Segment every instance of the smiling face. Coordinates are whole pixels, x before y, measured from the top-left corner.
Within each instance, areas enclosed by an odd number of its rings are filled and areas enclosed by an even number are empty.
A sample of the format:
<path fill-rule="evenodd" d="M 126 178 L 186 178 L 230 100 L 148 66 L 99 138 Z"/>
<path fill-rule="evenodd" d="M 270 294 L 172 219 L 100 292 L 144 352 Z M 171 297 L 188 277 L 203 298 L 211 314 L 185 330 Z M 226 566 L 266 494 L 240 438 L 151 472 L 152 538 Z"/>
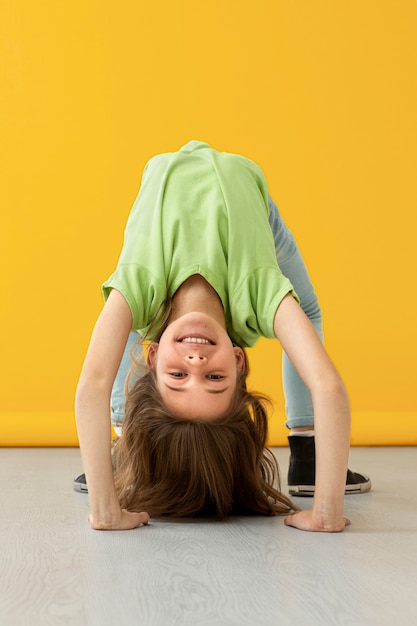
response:
<path fill-rule="evenodd" d="M 214 319 L 206 314 L 194 312 L 182 316 L 169 324 L 160 339 L 159 344 L 153 343 L 149 346 L 148 363 L 151 367 L 155 367 L 158 389 L 165 407 L 175 416 L 185 419 L 195 418 L 207 420 L 218 418 L 225 414 L 232 401 L 236 388 L 238 374 L 245 370 L 245 357 L 241 348 L 234 347 L 225 329 Z"/>

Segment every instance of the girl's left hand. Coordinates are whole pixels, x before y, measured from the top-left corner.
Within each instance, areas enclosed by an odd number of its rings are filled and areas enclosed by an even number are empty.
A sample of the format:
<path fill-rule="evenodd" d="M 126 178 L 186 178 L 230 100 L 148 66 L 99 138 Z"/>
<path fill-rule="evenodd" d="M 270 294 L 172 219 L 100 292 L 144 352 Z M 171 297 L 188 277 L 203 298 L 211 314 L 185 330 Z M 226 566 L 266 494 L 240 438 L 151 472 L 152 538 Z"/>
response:
<path fill-rule="evenodd" d="M 313 518 L 313 510 L 306 510 L 304 511 L 299 511 L 286 517 L 284 521 L 285 525 L 294 527 L 300 530 L 315 532 L 331 532 L 329 533 L 341 532 L 351 523 L 349 519 L 341 516 L 340 518 L 326 522 L 320 522 Z"/>
<path fill-rule="evenodd" d="M 138 527 L 148 525 L 150 518 L 147 512 L 132 512 L 122 508 L 118 517 L 110 522 L 105 523 L 101 523 L 94 519 L 90 513 L 88 520 L 91 527 L 95 530 L 130 530 Z"/>

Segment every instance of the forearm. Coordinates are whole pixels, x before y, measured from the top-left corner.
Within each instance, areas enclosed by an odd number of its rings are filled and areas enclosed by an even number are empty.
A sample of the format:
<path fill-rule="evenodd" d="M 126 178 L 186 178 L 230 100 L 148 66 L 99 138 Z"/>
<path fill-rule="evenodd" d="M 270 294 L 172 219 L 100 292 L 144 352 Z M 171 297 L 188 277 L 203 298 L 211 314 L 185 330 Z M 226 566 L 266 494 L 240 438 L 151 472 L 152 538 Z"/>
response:
<path fill-rule="evenodd" d="M 111 458 L 110 395 L 132 325 L 131 313 L 125 298 L 117 291 L 113 289 L 96 323 L 81 374 L 76 396 L 76 418 L 80 445 L 90 498 L 90 525 L 97 530 L 115 529 L 126 530 L 148 523 L 149 517 L 147 513 L 139 513 L 122 510 L 118 500 L 114 483 Z"/>
<path fill-rule="evenodd" d="M 309 390 L 313 401 L 316 451 L 316 486 L 313 504 L 312 519 L 304 512 L 296 514 L 297 520 L 290 523 L 306 530 L 317 530 L 338 531 L 343 530 L 346 521 L 343 517 L 343 509 L 350 436 L 350 412 L 348 396 L 342 380 L 326 352 L 318 336 L 310 322 L 291 296 L 287 296 L 279 306 L 275 317 L 274 328 L 275 333 L 298 373 Z M 304 518 L 308 518 L 308 523 L 304 524 Z"/>
<path fill-rule="evenodd" d="M 333 525 L 343 514 L 345 489 L 350 440 L 350 415 L 349 400 L 344 385 L 336 373 L 335 380 L 325 387 L 312 391 L 315 420 L 316 468 L 316 485 L 313 506 L 313 516 L 316 522 L 324 527 Z"/>
<path fill-rule="evenodd" d="M 111 433 L 109 419 L 109 401 L 110 391 L 99 384 L 81 379 L 77 390 L 76 401 L 76 417 L 79 441 L 89 492 L 91 515 L 95 522 L 100 526 L 111 526 L 120 514 L 120 508 L 115 489 L 113 477 L 111 457 Z"/>

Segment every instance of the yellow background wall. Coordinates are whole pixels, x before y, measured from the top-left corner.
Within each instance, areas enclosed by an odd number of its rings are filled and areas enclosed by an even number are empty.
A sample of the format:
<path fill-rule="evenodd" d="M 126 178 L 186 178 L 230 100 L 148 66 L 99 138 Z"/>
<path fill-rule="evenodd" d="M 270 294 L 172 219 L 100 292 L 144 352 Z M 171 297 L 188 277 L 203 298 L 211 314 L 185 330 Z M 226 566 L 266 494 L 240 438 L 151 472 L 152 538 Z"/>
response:
<path fill-rule="evenodd" d="M 146 160 L 157 152 L 175 150 L 192 138 L 204 140 L 221 150 L 241 152 L 263 165 L 273 196 L 298 239 L 320 297 L 324 315 L 327 346 L 349 388 L 353 412 L 352 444 L 417 443 L 416 356 L 416 289 L 417 3 L 413 0 L 314 0 L 228 0 L 156 2 L 94 0 L 55 1 L 0 0 L 0 96 L 1 310 L 0 444 L 7 445 L 77 445 L 73 414 L 74 391 L 92 327 L 101 307 L 100 284 L 114 268 L 121 247 L 123 230 Z M 285 444 L 279 346 L 263 340 L 252 352 L 252 385 L 270 394 L 278 406 L 273 422 L 273 443 Z"/>

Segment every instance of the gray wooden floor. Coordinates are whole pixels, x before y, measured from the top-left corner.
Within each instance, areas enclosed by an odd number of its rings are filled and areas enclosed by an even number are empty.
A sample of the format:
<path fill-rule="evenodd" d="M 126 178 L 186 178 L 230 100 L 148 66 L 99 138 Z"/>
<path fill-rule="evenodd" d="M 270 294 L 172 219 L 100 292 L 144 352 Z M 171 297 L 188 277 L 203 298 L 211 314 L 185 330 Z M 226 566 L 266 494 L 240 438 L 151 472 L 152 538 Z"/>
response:
<path fill-rule="evenodd" d="M 107 626 L 234 625 L 381 626 L 398 623 L 402 625 L 417 625 L 417 448 L 354 448 L 351 452 L 351 468 L 366 471 L 372 476 L 374 487 L 372 493 L 346 497 L 346 512 L 353 524 L 343 534 L 329 535 L 304 533 L 284 526 L 282 518 L 235 518 L 224 522 L 206 521 L 173 522 L 153 520 L 150 526 L 127 532 L 93 532 L 87 524 L 88 496 L 73 492 L 71 481 L 81 468 L 79 449 L 4 449 L 0 450 L 1 513 L 0 520 L 0 626 Z M 288 449 L 275 449 L 285 478 Z M 308 507 L 310 500 L 297 498 L 298 504 Z"/>

